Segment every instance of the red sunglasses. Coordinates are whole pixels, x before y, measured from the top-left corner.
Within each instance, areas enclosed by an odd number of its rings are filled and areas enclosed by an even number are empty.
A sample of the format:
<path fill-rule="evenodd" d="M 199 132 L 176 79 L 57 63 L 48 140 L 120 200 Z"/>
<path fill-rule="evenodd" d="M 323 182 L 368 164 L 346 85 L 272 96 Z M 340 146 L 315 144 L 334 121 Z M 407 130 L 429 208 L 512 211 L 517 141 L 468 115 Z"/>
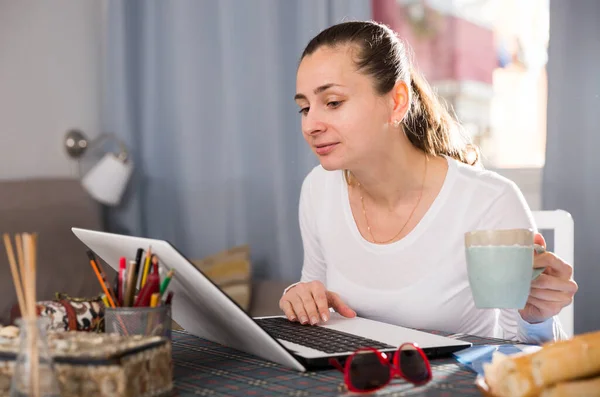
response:
<path fill-rule="evenodd" d="M 431 366 L 423 350 L 413 343 L 404 343 L 398 348 L 393 359 L 393 365 L 389 362 L 387 354 L 370 347 L 358 349 L 346 360 L 344 368 L 335 358 L 329 360 L 330 364 L 344 373 L 344 379 L 347 389 L 352 392 L 367 393 L 385 387 L 396 375 L 415 385 L 421 385 L 429 382 L 432 378 Z"/>

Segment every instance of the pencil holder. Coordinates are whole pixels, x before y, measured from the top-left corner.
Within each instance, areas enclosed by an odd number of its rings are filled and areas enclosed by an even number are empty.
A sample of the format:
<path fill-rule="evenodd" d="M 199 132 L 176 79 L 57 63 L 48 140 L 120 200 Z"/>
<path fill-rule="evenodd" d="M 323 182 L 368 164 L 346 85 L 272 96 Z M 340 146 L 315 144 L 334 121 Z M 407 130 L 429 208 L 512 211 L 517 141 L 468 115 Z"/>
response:
<path fill-rule="evenodd" d="M 154 307 L 128 307 L 106 308 L 104 316 L 105 328 L 105 333 L 116 333 L 122 335 L 127 335 L 162 336 L 171 339 L 171 305 L 161 305 Z"/>

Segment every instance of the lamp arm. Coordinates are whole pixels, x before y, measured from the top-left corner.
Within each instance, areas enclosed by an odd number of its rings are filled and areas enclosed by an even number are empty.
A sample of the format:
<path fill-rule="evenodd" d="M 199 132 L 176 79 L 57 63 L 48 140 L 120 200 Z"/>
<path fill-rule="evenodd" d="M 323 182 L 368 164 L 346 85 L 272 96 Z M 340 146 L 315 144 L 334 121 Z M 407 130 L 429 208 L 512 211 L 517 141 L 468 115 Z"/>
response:
<path fill-rule="evenodd" d="M 89 148 L 89 147 L 98 146 L 104 141 L 111 139 L 115 141 L 119 146 L 120 150 L 117 156 L 118 159 L 124 162 L 128 159 L 128 152 L 126 144 L 113 133 L 103 133 L 90 141 L 82 131 L 75 129 L 67 131 L 64 138 L 64 142 L 66 150 L 69 156 L 76 159 L 82 157 Z"/>
<path fill-rule="evenodd" d="M 128 157 L 128 152 L 127 147 L 124 142 L 120 139 L 113 133 L 102 133 L 97 137 L 90 142 L 90 147 L 99 146 L 102 142 L 107 140 L 112 139 L 119 145 L 120 151 L 117 156 L 121 161 L 126 161 Z"/>

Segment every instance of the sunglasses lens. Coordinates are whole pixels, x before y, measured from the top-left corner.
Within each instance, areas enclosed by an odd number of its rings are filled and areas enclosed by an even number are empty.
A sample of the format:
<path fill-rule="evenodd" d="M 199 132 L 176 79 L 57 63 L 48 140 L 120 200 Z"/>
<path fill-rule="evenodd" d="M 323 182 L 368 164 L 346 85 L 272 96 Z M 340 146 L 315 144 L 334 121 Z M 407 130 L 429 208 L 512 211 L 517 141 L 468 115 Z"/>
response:
<path fill-rule="evenodd" d="M 407 379 L 408 380 L 415 383 L 420 383 L 430 379 L 430 370 L 425 358 L 421 354 L 413 345 L 404 345 L 398 353 L 399 355 L 398 360 L 400 369 Z"/>
<path fill-rule="evenodd" d="M 380 358 L 375 352 L 366 351 L 355 354 L 351 359 L 349 377 L 352 384 L 357 390 L 366 391 L 370 391 L 375 390 L 384 386 L 390 381 L 390 368 L 386 362 L 382 362 Z"/>

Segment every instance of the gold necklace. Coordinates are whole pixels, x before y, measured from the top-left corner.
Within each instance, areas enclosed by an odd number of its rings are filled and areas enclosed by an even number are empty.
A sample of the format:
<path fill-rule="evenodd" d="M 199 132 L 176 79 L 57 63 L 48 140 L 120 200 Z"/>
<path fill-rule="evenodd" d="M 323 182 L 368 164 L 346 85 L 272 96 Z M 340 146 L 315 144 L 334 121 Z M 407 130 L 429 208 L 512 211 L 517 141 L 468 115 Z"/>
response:
<path fill-rule="evenodd" d="M 427 172 L 428 159 L 425 155 L 425 167 L 420 191 L 418 199 L 407 219 L 400 230 L 391 239 L 384 241 L 376 241 L 373 235 L 367 215 L 364 203 L 364 200 L 362 192 L 364 191 L 359 181 L 358 186 L 361 192 L 360 197 L 363 212 L 367 226 L 368 231 L 371 237 L 372 242 L 378 244 L 386 244 L 391 242 L 395 240 L 402 232 L 405 228 L 412 217 L 414 213 L 420 202 L 423 192 L 424 188 L 424 184 Z"/>

